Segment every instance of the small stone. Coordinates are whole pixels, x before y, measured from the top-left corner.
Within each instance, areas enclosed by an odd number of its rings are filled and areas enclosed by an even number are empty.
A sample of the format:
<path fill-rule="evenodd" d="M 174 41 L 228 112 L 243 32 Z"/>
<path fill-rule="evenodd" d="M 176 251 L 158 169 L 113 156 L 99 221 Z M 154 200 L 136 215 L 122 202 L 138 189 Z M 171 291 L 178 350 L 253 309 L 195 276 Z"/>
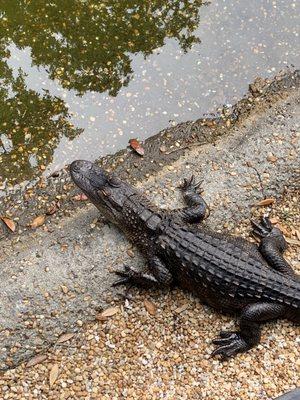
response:
<path fill-rule="evenodd" d="M 64 294 L 67 294 L 69 291 L 68 287 L 67 287 L 63 285 L 61 285 L 61 289 Z"/>
<path fill-rule="evenodd" d="M 273 153 L 268 153 L 267 158 L 268 161 L 271 162 L 275 162 L 277 161 L 277 157 L 272 154 Z"/>

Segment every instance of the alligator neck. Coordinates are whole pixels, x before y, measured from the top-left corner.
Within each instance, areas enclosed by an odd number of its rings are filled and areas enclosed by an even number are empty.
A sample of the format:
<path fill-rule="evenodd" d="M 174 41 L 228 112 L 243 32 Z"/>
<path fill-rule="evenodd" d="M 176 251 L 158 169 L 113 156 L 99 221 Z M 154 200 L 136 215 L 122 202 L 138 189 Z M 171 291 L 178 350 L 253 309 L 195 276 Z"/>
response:
<path fill-rule="evenodd" d="M 159 209 L 154 205 L 145 197 L 138 193 L 134 193 L 127 197 L 127 198 L 123 205 L 123 217 L 119 225 L 121 229 L 123 229 L 131 241 L 135 243 L 140 247 L 143 246 L 143 242 L 155 234 L 162 220 L 162 217 Z"/>

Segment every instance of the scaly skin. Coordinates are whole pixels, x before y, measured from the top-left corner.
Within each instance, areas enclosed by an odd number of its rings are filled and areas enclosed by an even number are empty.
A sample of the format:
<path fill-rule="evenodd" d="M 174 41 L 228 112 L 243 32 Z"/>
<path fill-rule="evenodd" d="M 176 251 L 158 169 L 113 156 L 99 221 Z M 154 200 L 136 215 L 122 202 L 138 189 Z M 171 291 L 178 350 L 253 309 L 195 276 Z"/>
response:
<path fill-rule="evenodd" d="M 207 214 L 208 208 L 200 193 L 199 185 L 193 179 L 185 180 L 181 188 L 187 207 L 177 210 L 167 211 L 158 209 L 145 197 L 131 186 L 93 164 L 86 161 L 74 161 L 70 167 L 71 175 L 74 181 L 104 215 L 118 226 L 141 250 L 148 262 L 149 273 L 141 273 L 126 265 L 122 271 L 115 272 L 120 276 L 114 285 L 131 284 L 147 287 L 151 286 L 166 287 L 174 284 L 198 294 L 202 301 L 221 311 L 240 314 L 240 329 L 236 332 L 221 332 L 220 337 L 214 340 L 217 347 L 211 355 L 220 355 L 223 359 L 245 351 L 258 344 L 260 340 L 260 326 L 263 322 L 277 318 L 287 318 L 300 324 L 300 279 L 282 256 L 287 244 L 280 230 L 272 226 L 268 218 L 262 218 L 260 223 L 253 222 L 253 232 L 261 239 L 259 247 L 241 238 L 236 238 L 225 233 L 219 234 L 194 224 L 203 220 Z"/>

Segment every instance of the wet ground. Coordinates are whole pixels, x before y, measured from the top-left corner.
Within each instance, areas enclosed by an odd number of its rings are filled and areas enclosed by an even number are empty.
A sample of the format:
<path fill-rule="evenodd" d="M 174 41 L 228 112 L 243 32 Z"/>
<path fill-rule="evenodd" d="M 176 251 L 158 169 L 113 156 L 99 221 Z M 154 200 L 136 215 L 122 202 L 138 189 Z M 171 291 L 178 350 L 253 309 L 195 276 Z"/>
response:
<path fill-rule="evenodd" d="M 299 65 L 300 42 L 298 35 L 300 20 L 300 7 L 297 1 L 214 1 L 203 5 L 201 1 L 127 2 L 84 2 L 74 1 L 66 3 L 58 1 L 34 3 L 12 0 L 0 4 L 1 23 L 0 60 L 0 191 L 32 178 L 53 172 L 76 158 L 86 158 L 91 160 L 126 146 L 129 138 L 136 137 L 143 139 L 170 125 L 186 120 L 199 118 L 204 113 L 215 112 L 218 106 L 233 103 L 245 93 L 248 85 L 257 76 L 269 76 L 291 64 Z"/>

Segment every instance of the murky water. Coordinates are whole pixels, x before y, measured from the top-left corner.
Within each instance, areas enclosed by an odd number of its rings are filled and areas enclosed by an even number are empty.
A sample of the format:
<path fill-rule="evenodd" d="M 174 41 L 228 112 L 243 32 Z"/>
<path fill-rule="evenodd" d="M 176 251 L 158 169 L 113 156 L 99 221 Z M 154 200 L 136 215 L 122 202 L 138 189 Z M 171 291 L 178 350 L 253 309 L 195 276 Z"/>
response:
<path fill-rule="evenodd" d="M 126 146 L 129 138 L 147 138 L 170 124 L 191 119 L 195 119 L 225 103 L 233 103 L 246 91 L 249 83 L 257 76 L 270 76 L 289 65 L 299 66 L 300 41 L 299 37 L 300 15 L 300 2 L 287 0 L 274 1 L 264 0 L 217 0 L 205 5 L 199 0 L 189 1 L 152 1 L 40 0 L 31 2 L 24 0 L 0 0 L 0 190 L 42 174 L 48 174 L 77 158 L 93 159 Z"/>

